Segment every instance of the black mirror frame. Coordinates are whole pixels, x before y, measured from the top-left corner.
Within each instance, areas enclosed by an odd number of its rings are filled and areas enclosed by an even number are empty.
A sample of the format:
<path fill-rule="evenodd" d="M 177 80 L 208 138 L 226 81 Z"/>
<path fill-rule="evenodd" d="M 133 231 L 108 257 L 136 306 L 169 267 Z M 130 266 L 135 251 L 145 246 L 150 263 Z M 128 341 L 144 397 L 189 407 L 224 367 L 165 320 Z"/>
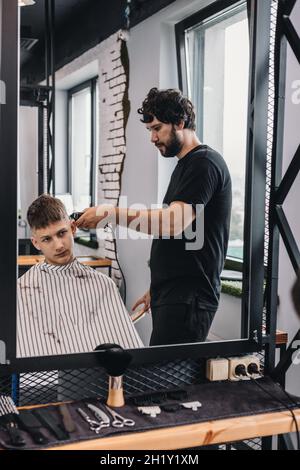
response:
<path fill-rule="evenodd" d="M 263 348 L 262 323 L 264 288 L 264 255 L 266 168 L 268 103 L 269 52 L 270 39 L 269 28 L 271 8 L 271 0 L 248 0 L 250 15 L 251 52 L 250 88 L 248 122 L 247 189 L 246 200 L 244 286 L 243 310 L 249 333 L 246 339 L 229 341 L 158 347 L 130 350 L 133 358 L 132 365 L 149 364 L 164 360 L 239 355 L 259 351 Z M 19 25 L 17 0 L 2 0 L 2 29 L 1 72 L 0 79 L 6 84 L 6 104 L 0 104 L 0 134 L 2 166 L 6 170 L 0 173 L 0 206 L 5 228 L 0 234 L 1 246 L 6 248 L 1 251 L 0 272 L 0 297 L 2 302 L 0 320 L 0 375 L 34 371 L 75 369 L 98 366 L 97 352 L 33 358 L 16 358 L 16 291 L 17 269 L 17 157 L 18 123 L 17 115 L 18 105 L 18 35 Z M 197 13 L 200 20 L 216 12 L 240 2 L 232 0 L 219 0 Z M 182 34 L 188 23 L 182 22 L 176 27 L 179 61 L 183 58 Z"/>

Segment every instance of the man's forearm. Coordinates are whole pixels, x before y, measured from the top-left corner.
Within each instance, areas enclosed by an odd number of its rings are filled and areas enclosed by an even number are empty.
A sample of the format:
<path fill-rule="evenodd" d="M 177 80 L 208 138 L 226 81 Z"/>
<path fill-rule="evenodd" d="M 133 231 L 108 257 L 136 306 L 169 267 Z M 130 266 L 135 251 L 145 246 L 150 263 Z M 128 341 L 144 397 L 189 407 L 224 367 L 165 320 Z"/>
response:
<path fill-rule="evenodd" d="M 82 215 L 76 223 L 78 228 L 103 228 L 110 223 L 120 225 L 136 231 L 155 236 L 175 236 L 181 234 L 186 228 L 190 226 L 196 215 L 192 206 L 179 201 L 176 201 L 166 208 L 150 210 L 144 209 L 137 209 L 121 208 L 103 204 L 92 208 L 86 209 Z"/>
<path fill-rule="evenodd" d="M 115 208 L 116 223 L 121 226 L 130 228 L 136 231 L 152 235 L 167 235 L 174 236 L 174 212 L 168 208 L 166 209 L 145 210 L 121 208 Z"/>
<path fill-rule="evenodd" d="M 129 228 L 136 231 L 155 236 L 175 236 L 180 234 L 191 224 L 195 217 L 192 206 L 177 202 L 167 208 L 150 210 L 145 210 L 122 208 L 115 208 L 114 217 L 117 224 L 121 226 Z"/>

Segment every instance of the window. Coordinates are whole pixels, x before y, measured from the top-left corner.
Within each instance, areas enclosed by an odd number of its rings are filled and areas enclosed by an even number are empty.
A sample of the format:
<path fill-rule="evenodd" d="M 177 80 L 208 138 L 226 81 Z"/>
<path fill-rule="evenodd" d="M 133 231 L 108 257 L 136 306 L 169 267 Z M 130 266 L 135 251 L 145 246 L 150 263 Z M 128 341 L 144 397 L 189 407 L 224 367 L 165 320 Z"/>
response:
<path fill-rule="evenodd" d="M 222 154 L 227 163 L 231 174 L 233 186 L 233 205 L 228 256 L 243 259 L 245 181 L 246 163 L 249 78 L 250 48 L 247 8 L 246 2 L 239 2 L 227 9 L 213 14 L 200 20 L 195 15 L 195 23 L 187 25 L 187 21 L 183 22 L 181 27 L 184 55 L 181 65 L 184 69 L 183 80 L 188 95 L 196 106 L 197 120 L 197 132 L 201 140 Z"/>
<path fill-rule="evenodd" d="M 96 200 L 95 196 L 96 192 L 96 140 L 97 118 L 97 79 L 92 79 L 70 90 L 69 91 L 69 112 L 68 116 L 69 128 L 69 182 L 69 191 L 72 195 L 74 211 L 80 211 L 92 205 L 95 205 Z"/>

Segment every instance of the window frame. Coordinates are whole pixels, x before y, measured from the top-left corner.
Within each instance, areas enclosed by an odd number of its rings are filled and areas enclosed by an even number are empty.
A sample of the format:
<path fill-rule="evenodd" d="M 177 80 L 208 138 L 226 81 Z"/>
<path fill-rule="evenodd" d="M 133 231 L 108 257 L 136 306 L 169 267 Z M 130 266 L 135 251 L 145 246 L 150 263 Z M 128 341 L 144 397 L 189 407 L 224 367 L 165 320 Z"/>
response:
<path fill-rule="evenodd" d="M 176 47 L 177 56 L 178 74 L 179 87 L 187 96 L 189 91 L 188 78 L 188 66 L 187 61 L 185 31 L 198 25 L 205 20 L 219 13 L 224 12 L 225 15 L 227 9 L 229 14 L 229 12 L 232 7 L 237 8 L 245 4 L 249 14 L 249 1 L 245 0 L 219 0 L 175 25 Z M 242 272 L 243 270 L 244 260 L 227 254 L 224 269 L 230 269 L 233 261 L 237 271 Z M 200 124 L 200 128 L 198 132 L 200 139 L 203 139 L 203 127 L 204 123 L 201 116 L 198 120 Z M 199 87 L 203 88 L 204 76 L 202 72 L 199 76 Z M 203 103 L 203 89 L 199 90 L 199 101 Z"/>
<path fill-rule="evenodd" d="M 96 167 L 97 157 L 96 153 L 97 149 L 97 105 L 96 101 L 97 91 L 98 76 L 96 76 L 75 86 L 68 90 L 68 99 L 67 122 L 68 133 L 67 146 L 67 191 L 73 198 L 72 177 L 72 129 L 71 108 L 71 104 L 73 95 L 85 89 L 90 89 L 91 95 L 91 159 L 90 182 L 90 194 L 91 200 L 90 207 L 96 206 Z"/>

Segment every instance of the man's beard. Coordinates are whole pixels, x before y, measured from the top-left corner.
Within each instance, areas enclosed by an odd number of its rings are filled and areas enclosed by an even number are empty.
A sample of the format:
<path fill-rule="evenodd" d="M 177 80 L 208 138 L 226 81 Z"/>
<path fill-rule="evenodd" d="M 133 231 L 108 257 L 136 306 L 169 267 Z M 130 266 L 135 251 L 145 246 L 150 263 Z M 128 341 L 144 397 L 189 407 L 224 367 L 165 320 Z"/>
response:
<path fill-rule="evenodd" d="M 162 145 L 166 148 L 164 155 L 163 153 L 161 153 L 164 158 L 172 158 L 176 156 L 181 152 L 183 145 L 183 144 L 178 137 L 176 132 L 174 128 L 172 128 L 172 129 L 169 141 L 165 144 Z"/>

